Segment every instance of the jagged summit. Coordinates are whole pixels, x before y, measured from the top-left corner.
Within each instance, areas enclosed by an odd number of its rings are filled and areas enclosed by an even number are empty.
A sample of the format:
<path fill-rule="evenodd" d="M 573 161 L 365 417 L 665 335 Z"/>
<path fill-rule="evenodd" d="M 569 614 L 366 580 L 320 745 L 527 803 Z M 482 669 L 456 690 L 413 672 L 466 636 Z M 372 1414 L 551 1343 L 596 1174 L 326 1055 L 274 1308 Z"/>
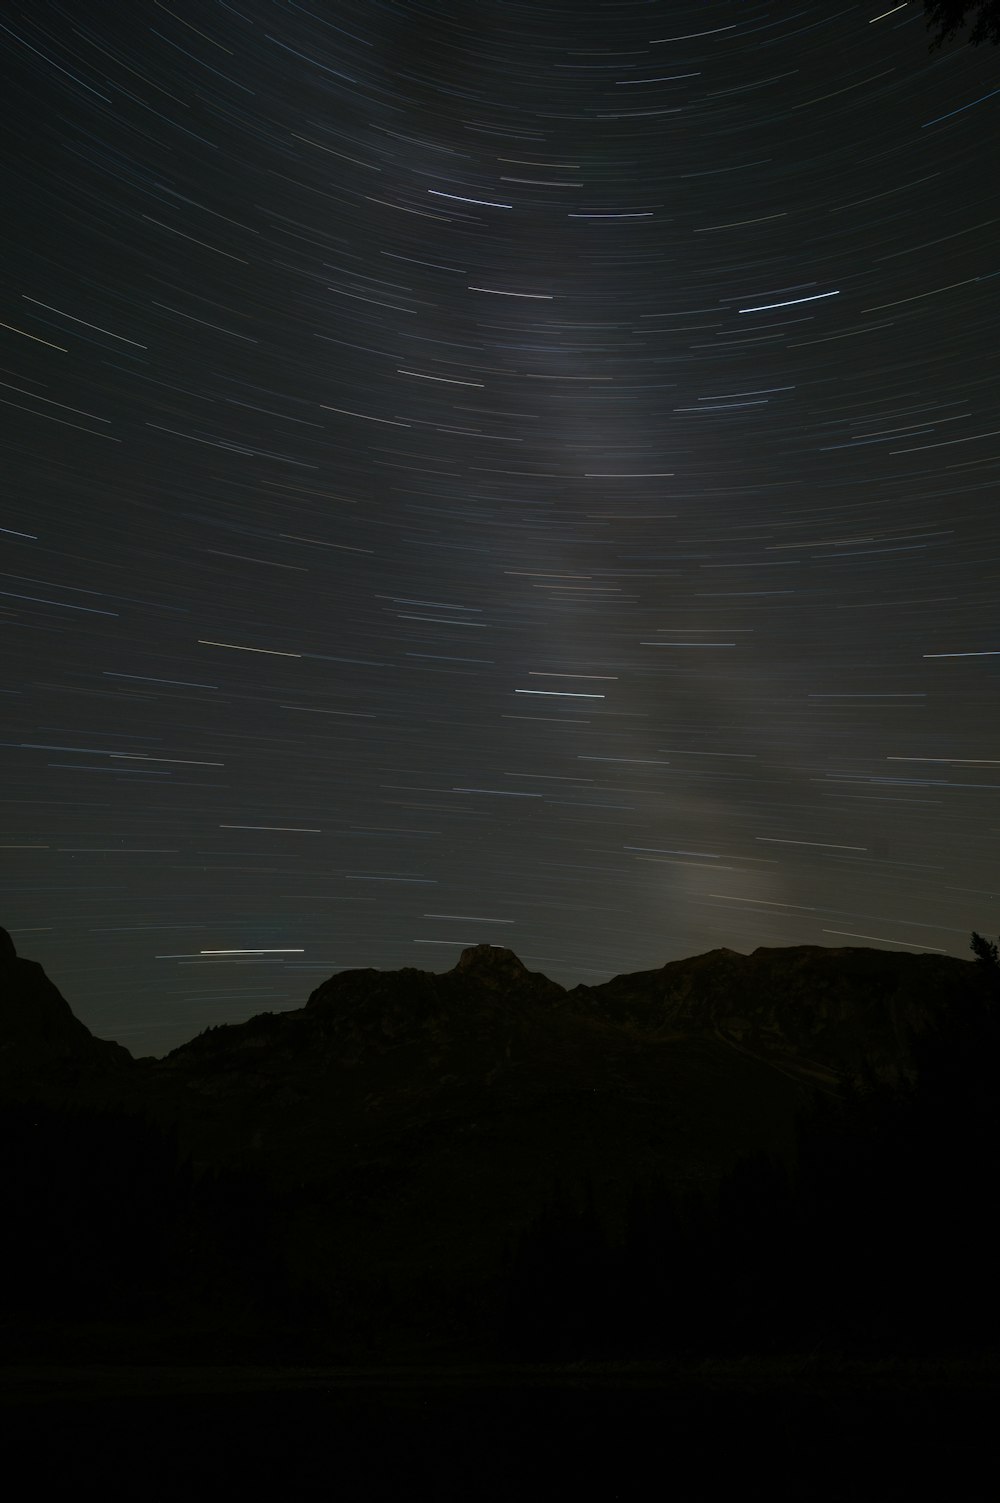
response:
<path fill-rule="evenodd" d="M 551 997 L 564 994 L 564 988 L 541 973 L 530 971 L 513 951 L 506 947 L 487 943 L 481 943 L 464 949 L 452 971 L 446 974 L 455 981 L 470 982 L 485 988 L 515 991 L 522 993 L 527 989 Z"/>
<path fill-rule="evenodd" d="M 512 964 L 522 970 L 526 969 L 515 952 L 506 947 L 485 942 L 464 948 L 454 969 L 463 971 L 474 965 L 484 964 L 491 965 L 502 963 L 506 965 Z"/>
<path fill-rule="evenodd" d="M 390 1016 L 402 1027 L 409 1028 L 421 1019 L 452 1014 L 456 1009 L 468 1019 L 470 1003 L 476 998 L 492 1007 L 507 998 L 525 1003 L 537 1000 L 557 1001 L 565 996 L 565 989 L 541 973 L 529 970 L 515 953 L 507 947 L 482 943 L 465 948 L 453 968 L 441 974 L 404 966 L 401 970 L 355 969 L 334 973 L 311 994 L 303 1011 L 307 1015 L 367 1017 L 381 1032 L 390 1027 Z"/>
<path fill-rule="evenodd" d="M 0 1077 L 14 1078 L 54 1074 L 63 1079 L 121 1069 L 132 1063 L 131 1055 L 121 1044 L 95 1038 L 74 1013 L 39 963 L 19 957 L 11 934 L 0 926 Z"/>
<path fill-rule="evenodd" d="M 493 975 L 503 974 L 509 976 L 531 974 L 517 955 L 509 948 L 488 943 L 480 943 L 463 950 L 453 969 L 453 973 L 483 972 Z"/>

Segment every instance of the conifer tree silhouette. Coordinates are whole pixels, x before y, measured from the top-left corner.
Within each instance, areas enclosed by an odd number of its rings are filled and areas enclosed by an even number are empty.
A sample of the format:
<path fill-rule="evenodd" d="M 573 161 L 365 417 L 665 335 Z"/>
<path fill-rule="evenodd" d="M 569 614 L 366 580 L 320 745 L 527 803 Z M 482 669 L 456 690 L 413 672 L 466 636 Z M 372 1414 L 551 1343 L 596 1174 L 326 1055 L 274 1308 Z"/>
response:
<path fill-rule="evenodd" d="M 973 930 L 969 946 L 983 967 L 994 970 L 1000 970 L 1000 950 L 996 942 L 988 940 Z"/>
<path fill-rule="evenodd" d="M 1000 44 L 1000 0 L 924 0 L 924 7 L 929 27 L 935 32 L 931 46 L 936 50 L 967 26 L 971 28 L 964 40 L 969 44 L 975 46 L 985 43 Z"/>

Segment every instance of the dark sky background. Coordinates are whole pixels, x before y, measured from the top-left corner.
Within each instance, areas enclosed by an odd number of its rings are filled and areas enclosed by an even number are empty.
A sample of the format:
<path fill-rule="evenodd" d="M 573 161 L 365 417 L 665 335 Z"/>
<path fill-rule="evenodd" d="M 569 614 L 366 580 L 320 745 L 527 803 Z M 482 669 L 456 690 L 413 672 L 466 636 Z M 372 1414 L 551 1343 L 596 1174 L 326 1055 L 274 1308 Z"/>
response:
<path fill-rule="evenodd" d="M 209 1025 L 297 1005 L 335 969 L 451 966 L 466 943 L 497 942 L 565 984 L 596 981 L 722 945 L 863 944 L 966 955 L 970 928 L 996 932 L 1000 534 L 998 51 L 957 45 L 931 54 L 922 6 L 863 4 L 668 3 L 186 0 L 29 4 L 2 15 L 4 163 L 0 326 L 3 914 L 21 953 L 41 960 L 87 1025 L 141 1053 L 162 1053 Z"/>

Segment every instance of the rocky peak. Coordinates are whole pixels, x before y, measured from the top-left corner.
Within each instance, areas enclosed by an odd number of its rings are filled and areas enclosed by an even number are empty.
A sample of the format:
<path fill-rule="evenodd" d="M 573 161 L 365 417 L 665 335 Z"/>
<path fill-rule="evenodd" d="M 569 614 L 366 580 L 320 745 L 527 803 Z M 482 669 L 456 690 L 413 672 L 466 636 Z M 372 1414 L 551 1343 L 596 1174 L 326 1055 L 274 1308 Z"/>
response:
<path fill-rule="evenodd" d="M 527 969 L 513 951 L 508 948 L 487 943 L 480 943 L 463 950 L 454 968 L 454 972 L 463 973 L 484 971 L 489 974 L 528 975 Z"/>
<path fill-rule="evenodd" d="M 563 988 L 540 973 L 529 971 L 517 955 L 507 947 L 483 943 L 463 949 L 458 961 L 448 976 L 457 982 L 472 983 L 479 987 L 493 990 L 543 995 L 553 998 L 560 997 L 565 993 Z"/>
<path fill-rule="evenodd" d="M 33 1072 L 40 1076 L 55 1068 L 60 1074 L 121 1069 L 133 1063 L 128 1051 L 116 1043 L 96 1039 L 74 1013 L 39 963 L 19 957 L 9 932 L 0 927 L 0 1077 L 27 1077 Z"/>

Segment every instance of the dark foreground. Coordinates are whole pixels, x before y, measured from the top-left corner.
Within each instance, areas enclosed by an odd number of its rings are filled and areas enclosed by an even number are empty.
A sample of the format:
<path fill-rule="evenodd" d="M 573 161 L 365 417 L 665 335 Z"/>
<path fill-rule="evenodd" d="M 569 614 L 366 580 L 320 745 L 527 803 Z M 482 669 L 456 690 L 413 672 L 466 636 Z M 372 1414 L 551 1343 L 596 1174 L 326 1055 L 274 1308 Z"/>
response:
<path fill-rule="evenodd" d="M 1000 1361 L 951 1363 L 787 1362 L 712 1362 L 685 1368 L 610 1364 L 567 1367 L 419 1368 L 0 1368 L 0 1433 L 6 1472 L 22 1472 L 35 1495 L 87 1493 L 150 1498 L 230 1497 L 250 1485 L 255 1496 L 420 1499 L 745 1499 L 932 1500 L 941 1503 L 994 1499 L 1000 1490 L 994 1445 L 1000 1388 Z"/>

